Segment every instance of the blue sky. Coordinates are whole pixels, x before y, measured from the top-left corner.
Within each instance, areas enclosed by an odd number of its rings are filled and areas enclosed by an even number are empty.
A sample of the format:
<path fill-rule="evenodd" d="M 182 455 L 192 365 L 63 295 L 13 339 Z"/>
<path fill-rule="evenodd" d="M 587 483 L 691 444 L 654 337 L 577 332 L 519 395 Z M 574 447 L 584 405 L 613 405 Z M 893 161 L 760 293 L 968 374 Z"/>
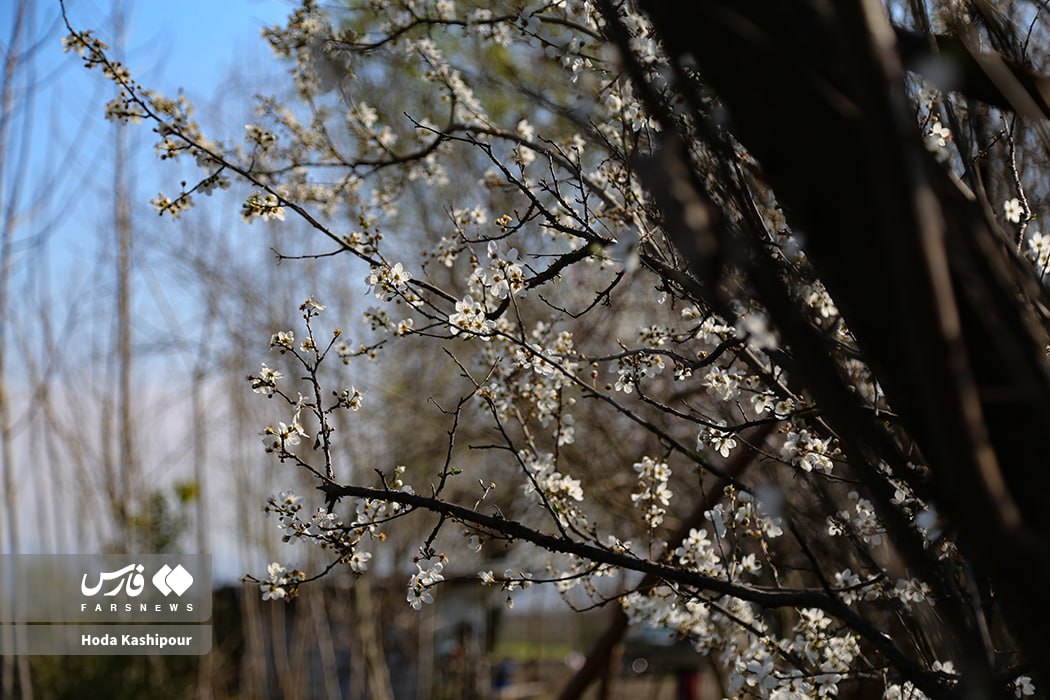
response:
<path fill-rule="evenodd" d="M 115 90 L 97 71 L 86 71 L 74 55 L 62 53 L 61 39 L 67 32 L 61 23 L 59 0 L 0 2 L 0 53 L 6 54 L 18 6 L 30 8 L 29 31 L 22 48 L 37 46 L 30 65 L 16 78 L 10 145 L 5 158 L 0 210 L 15 201 L 10 316 L 3 321 L 10 350 L 5 380 L 14 400 L 23 547 L 46 552 L 56 541 L 63 550 L 60 530 L 75 533 L 90 487 L 71 480 L 73 459 L 58 455 L 67 470 L 59 488 L 46 476 L 40 445 L 41 418 L 32 407 L 33 373 L 26 368 L 36 362 L 36 372 L 53 372 L 64 382 L 52 390 L 69 394 L 58 401 L 59 411 L 85 410 L 109 382 L 113 314 L 112 201 L 114 127 L 103 117 L 103 107 Z M 183 90 L 195 106 L 204 132 L 217 138 L 240 138 L 254 92 L 282 91 L 284 70 L 259 34 L 264 26 L 283 22 L 296 3 L 285 0 L 130 0 L 124 3 L 89 0 L 67 0 L 67 14 L 76 29 L 89 30 L 114 47 L 113 11 L 122 7 L 127 17 L 123 59 L 140 84 L 171 96 Z M 161 393 L 169 376 L 185 377 L 186 365 L 178 350 L 155 348 L 177 334 L 170 328 L 193 317 L 194 310 L 166 269 L 151 267 L 149 245 L 142 245 L 134 273 L 134 338 L 140 352 L 136 360 L 135 392 L 142 396 L 142 454 L 147 478 L 186 478 L 185 456 L 170 456 L 172 442 L 184 433 L 186 419 L 177 406 L 145 415 L 172 400 Z M 134 235 L 179 235 L 181 224 L 159 219 L 148 203 L 158 191 L 175 192 L 186 172 L 155 157 L 150 127 L 143 125 L 130 128 L 129 164 Z M 236 205 L 224 213 L 216 205 L 191 214 L 240 229 Z M 56 535 L 36 526 L 56 512 Z M 80 417 L 93 434 L 95 415 Z M 86 452 L 93 453 L 97 444 L 87 444 Z M 240 566 L 226 575 L 245 572 Z M 256 254 L 268 255 L 262 245 Z"/>
<path fill-rule="evenodd" d="M 210 96 L 212 89 L 223 79 L 229 68 L 248 59 L 256 61 L 269 55 L 259 35 L 264 26 L 282 22 L 294 5 L 290 0 L 181 0 L 177 2 L 162 2 L 155 0 L 141 0 L 125 2 L 104 2 L 69 0 L 66 8 L 74 26 L 94 29 L 101 38 L 112 38 L 111 19 L 115 10 L 123 7 L 127 20 L 128 61 L 141 62 L 136 71 L 144 80 L 165 82 L 169 88 L 182 86 L 190 92 Z"/>
<path fill-rule="evenodd" d="M 22 44 L 38 47 L 29 66 L 15 81 L 15 104 L 12 121 L 12 143 L 4 166 L 9 174 L 0 201 L 17 201 L 19 223 L 14 234 L 14 286 L 32 283 L 33 267 L 45 264 L 54 280 L 51 293 L 71 300 L 95 284 L 105 259 L 106 230 L 112 228 L 114 128 L 103 116 L 103 106 L 116 92 L 98 71 L 86 71 L 74 54 L 62 53 L 61 39 L 67 32 L 61 21 L 59 0 L 40 0 L 22 3 L 29 11 L 29 32 Z M 283 22 L 295 5 L 291 0 L 207 0 L 100 2 L 96 0 L 66 0 L 67 15 L 76 30 L 89 29 L 110 46 L 140 84 L 168 95 L 186 93 L 206 134 L 218 139 L 240 138 L 251 108 L 250 99 L 255 92 L 279 91 L 285 84 L 285 67 L 277 62 L 260 34 L 262 27 Z M 177 193 L 180 180 L 198 174 L 156 158 L 153 147 L 156 138 L 147 124 L 129 128 L 129 169 L 133 227 L 178 234 L 177 224 L 157 218 L 148 201 L 159 192 Z M 6 50 L 18 4 L 0 2 L 0 40 Z M 136 313 L 147 323 L 157 310 L 149 308 L 150 294 L 137 294 Z M 126 17 L 124 51 L 115 38 L 114 17 L 120 9 Z"/>
<path fill-rule="evenodd" d="M 101 2 L 94 0 L 66 0 L 67 15 L 77 30 L 89 29 L 111 46 L 140 84 L 170 96 L 183 91 L 195 107 L 204 132 L 217 138 L 241 137 L 252 93 L 283 84 L 284 70 L 259 34 L 264 26 L 283 22 L 295 5 L 291 0 L 205 0 Z M 16 239 L 34 235 L 32 229 L 50 225 L 60 266 L 91 259 L 95 237 L 84 235 L 85 223 L 95 228 L 110 226 L 113 126 L 103 118 L 103 107 L 115 90 L 98 72 L 85 70 L 73 54 L 64 54 L 60 42 L 66 31 L 60 20 L 59 0 L 42 0 L 26 5 L 35 7 L 29 41 L 40 46 L 34 62 L 35 93 L 29 137 L 20 140 L 16 115 L 15 142 L 24 141 L 29 149 L 29 180 L 23 188 L 23 197 L 31 197 L 40 184 L 57 178 L 53 198 L 63 203 L 57 211 L 45 205 Z M 158 191 L 173 192 L 184 173 L 170 163 L 161 163 L 152 152 L 155 138 L 146 124 L 129 129 L 133 217 L 143 217 L 151 226 L 164 224 L 153 217 L 149 201 Z M 0 39 L 6 44 L 10 36 L 16 3 L 0 3 Z M 118 9 L 125 13 L 124 51 L 116 50 L 114 19 Z M 66 279 L 76 279 L 75 269 L 59 275 Z"/>

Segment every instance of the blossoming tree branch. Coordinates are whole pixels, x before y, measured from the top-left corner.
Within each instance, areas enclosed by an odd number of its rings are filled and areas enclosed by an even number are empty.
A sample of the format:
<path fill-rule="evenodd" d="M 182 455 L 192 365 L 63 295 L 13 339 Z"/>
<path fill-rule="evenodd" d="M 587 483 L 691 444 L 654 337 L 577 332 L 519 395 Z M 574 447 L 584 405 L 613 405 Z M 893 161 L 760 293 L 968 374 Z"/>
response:
<path fill-rule="evenodd" d="M 295 99 L 263 97 L 242 138 L 208 138 L 184 98 L 166 98 L 140 85 L 91 33 L 71 27 L 65 45 L 119 88 L 106 115 L 153 126 L 160 158 L 194 160 L 201 178 L 152 201 L 160 216 L 179 217 L 215 188 L 246 185 L 243 218 L 285 228 L 297 217 L 328 247 L 305 258 L 354 257 L 375 303 L 355 331 L 333 327 L 319 289 L 269 342 L 269 354 L 248 382 L 281 416 L 261 431 L 266 454 L 313 479 L 317 493 L 275 495 L 266 506 L 290 541 L 305 541 L 328 552 L 330 568 L 310 573 L 276 561 L 259 583 L 265 599 L 285 599 L 337 566 L 365 576 L 395 531 L 416 539 L 412 562 L 395 562 L 412 609 L 432 603 L 450 571 L 477 571 L 478 585 L 500 588 L 509 603 L 527 585 L 553 585 L 573 608 L 612 605 L 618 613 L 562 697 L 576 697 L 609 665 L 610 650 L 629 623 L 663 628 L 714 659 L 730 697 L 1021 697 L 1048 686 L 1050 602 L 1050 480 L 1043 443 L 1050 430 L 1048 237 L 1035 229 L 1050 189 L 1035 167 L 1047 163 L 1047 80 L 1029 67 L 1046 60 L 1045 8 L 1039 3 L 906 3 L 851 0 L 827 4 L 570 0 L 485 3 L 419 0 L 321 7 L 309 0 L 264 37 L 288 63 Z M 426 464 L 377 464 L 351 472 L 340 426 L 383 416 L 350 377 L 399 370 L 381 364 L 402 343 L 455 373 L 459 399 L 438 405 L 446 449 Z M 493 550 L 513 566 L 490 569 Z"/>

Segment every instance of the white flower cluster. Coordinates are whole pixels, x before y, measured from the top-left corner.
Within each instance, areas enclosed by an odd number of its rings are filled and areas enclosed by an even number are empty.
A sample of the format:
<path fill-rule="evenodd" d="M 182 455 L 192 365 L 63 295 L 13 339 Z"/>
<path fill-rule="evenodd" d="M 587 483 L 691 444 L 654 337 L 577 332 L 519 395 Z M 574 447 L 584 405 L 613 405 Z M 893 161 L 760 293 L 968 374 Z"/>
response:
<path fill-rule="evenodd" d="M 1003 205 L 1004 217 L 1009 223 L 1020 224 L 1024 216 L 1024 208 L 1021 201 L 1017 198 L 1013 198 L 1005 201 Z"/>
<path fill-rule="evenodd" d="M 262 600 L 287 600 L 295 597 L 299 585 L 305 578 L 305 574 L 301 571 L 294 569 L 290 570 L 278 562 L 274 562 L 268 565 L 268 579 L 262 583 Z"/>
<path fill-rule="evenodd" d="M 883 695 L 883 700 L 928 700 L 928 696 L 909 682 L 888 684 Z M 950 661 L 943 662 L 938 660 L 931 665 L 931 670 L 949 676 L 958 676 L 959 672 L 954 667 L 954 662 Z M 1016 683 L 1027 676 L 1021 676 L 1014 682 L 1015 692 L 1018 698 L 1022 696 Z"/>
<path fill-rule="evenodd" d="M 659 375 L 665 367 L 665 361 L 662 355 L 651 353 L 640 352 L 628 355 L 619 359 L 617 369 L 617 379 L 614 385 L 615 391 L 631 394 L 638 385 L 647 379 Z"/>
<path fill-rule="evenodd" d="M 392 266 L 373 268 L 366 278 L 366 283 L 370 292 L 374 292 L 376 298 L 386 301 L 390 301 L 400 294 L 405 294 L 408 289 L 408 285 L 412 278 L 410 274 L 400 262 Z"/>
<path fill-rule="evenodd" d="M 413 609 L 420 610 L 423 604 L 429 604 L 433 602 L 433 597 L 430 589 L 445 579 L 442 573 L 444 566 L 444 559 L 431 563 L 416 562 L 417 571 L 411 577 L 408 584 L 406 599 Z"/>
<path fill-rule="evenodd" d="M 736 537 L 746 537 L 758 540 L 771 540 L 783 535 L 782 521 L 780 517 L 770 514 L 762 501 L 756 500 L 749 492 L 742 492 L 731 486 L 724 490 L 725 501 L 716 505 L 705 513 L 705 519 L 712 523 L 717 537 L 724 540 L 730 532 Z M 743 568 L 753 568 L 757 574 L 757 561 Z M 771 492 L 768 495 L 770 500 L 779 499 L 777 495 Z"/>
<path fill-rule="evenodd" d="M 834 587 L 840 597 L 847 605 L 862 600 L 868 601 L 877 599 L 882 596 L 882 591 L 880 586 L 877 582 L 869 580 L 865 581 L 851 569 L 847 568 L 834 574 Z"/>
<path fill-rule="evenodd" d="M 276 390 L 277 382 L 284 376 L 281 372 L 270 368 L 264 363 L 262 363 L 258 376 L 250 376 L 251 387 L 254 393 L 263 394 L 271 397 Z"/>
<path fill-rule="evenodd" d="M 160 215 L 167 214 L 173 219 L 178 219 L 182 213 L 189 210 L 193 205 L 193 198 L 188 194 L 181 195 L 174 200 L 160 193 L 150 201 L 151 205 Z"/>
<path fill-rule="evenodd" d="M 334 533 L 342 531 L 343 523 L 332 513 L 325 508 L 318 508 L 307 521 L 302 518 L 302 498 L 289 491 L 284 491 L 277 497 L 270 497 L 264 509 L 265 513 L 278 515 L 278 527 L 282 532 L 282 541 L 293 544 L 302 539 L 307 538 L 326 540 Z"/>
<path fill-rule="evenodd" d="M 724 458 L 728 457 L 732 451 L 737 445 L 735 435 L 732 431 L 720 429 L 720 427 L 712 426 L 706 426 L 700 430 L 697 439 L 697 450 L 700 451 L 709 446 Z M 726 427 L 726 421 L 722 420 L 717 422 L 717 426 Z"/>
<path fill-rule="evenodd" d="M 710 539 L 706 530 L 702 529 L 691 528 L 688 535 L 674 552 L 679 564 L 688 569 L 710 576 L 718 576 L 722 573 L 721 560 L 717 552 L 715 543 Z"/>
<path fill-rule="evenodd" d="M 526 454 L 522 457 L 527 471 L 530 477 L 522 487 L 525 494 L 534 497 L 538 502 L 542 502 L 541 495 L 561 506 L 558 510 L 559 517 L 563 519 L 575 512 L 575 508 L 570 505 L 568 501 L 583 502 L 584 496 L 580 480 L 565 475 L 556 470 L 554 454 L 547 452 L 537 454 Z"/>
<path fill-rule="evenodd" d="M 1045 275 L 1050 265 L 1050 236 L 1039 232 L 1033 232 L 1027 240 L 1028 258 L 1034 262 L 1037 272 L 1041 275 Z"/>
<path fill-rule="evenodd" d="M 488 243 L 487 256 L 490 264 L 482 271 L 480 278 L 481 282 L 492 296 L 498 299 L 502 299 L 519 294 L 525 289 L 526 281 L 524 272 L 518 261 L 518 251 L 512 248 L 504 255 L 500 255 L 495 241 Z"/>
<path fill-rule="evenodd" d="M 362 536 L 366 534 L 373 539 L 382 539 L 383 535 L 379 529 L 381 524 L 406 511 L 407 507 L 395 502 L 378 499 L 360 498 L 355 501 L 355 518 L 353 527 L 357 528 Z M 414 493 L 412 486 L 404 482 L 403 477 L 406 470 L 405 466 L 399 464 L 386 479 L 385 486 L 391 490 L 409 494 Z"/>
<path fill-rule="evenodd" d="M 948 143 L 952 137 L 951 131 L 945 125 L 941 123 L 939 119 L 934 118 L 930 120 L 924 136 L 924 143 L 927 149 L 936 155 L 939 160 L 946 160 L 949 155 L 947 148 Z"/>
<path fill-rule="evenodd" d="M 297 411 L 290 423 L 278 422 L 277 426 L 269 425 L 262 431 L 261 436 L 266 452 L 283 454 L 290 452 L 289 448 L 299 445 L 302 438 L 310 438 L 300 420 L 300 415 Z"/>
<path fill-rule="evenodd" d="M 277 349 L 283 353 L 285 350 L 292 350 L 294 346 L 294 331 L 288 330 L 290 331 L 280 331 L 272 335 L 270 341 L 270 348 Z"/>
<path fill-rule="evenodd" d="M 482 38 L 500 46 L 509 46 L 511 42 L 510 33 L 510 27 L 507 23 L 495 21 L 493 13 L 490 9 L 484 8 L 474 9 L 470 15 L 468 26 Z"/>
<path fill-rule="evenodd" d="M 654 529 L 662 523 L 672 496 L 668 483 L 671 473 L 669 466 L 664 462 L 645 456 L 641 462 L 634 463 L 633 467 L 638 476 L 638 490 L 631 494 L 631 499 L 636 507 L 643 508 L 643 517 L 649 529 Z"/>
<path fill-rule="evenodd" d="M 362 405 L 363 399 L 362 393 L 354 387 L 350 387 L 349 389 L 345 389 L 336 394 L 339 406 L 354 411 L 359 411 Z"/>
<path fill-rule="evenodd" d="M 254 124 L 246 124 L 244 128 L 246 132 L 245 140 L 253 146 L 257 156 L 272 150 L 276 147 L 277 139 L 273 132 L 258 125 Z"/>
<path fill-rule="evenodd" d="M 245 202 L 242 207 L 242 217 L 245 222 L 252 222 L 256 217 L 264 221 L 271 220 L 285 221 L 285 208 L 275 194 L 271 193 L 264 194 L 254 193 Z"/>
<path fill-rule="evenodd" d="M 850 669 L 855 658 L 861 653 L 857 638 L 850 634 L 837 635 L 832 633 L 833 621 L 820 609 L 799 609 L 799 618 L 794 630 L 795 634 L 786 647 L 804 661 L 817 672 L 803 681 L 809 686 L 810 697 L 835 697 L 838 693 L 838 683 Z"/>
<path fill-rule="evenodd" d="M 533 578 L 531 573 L 520 571 L 515 574 L 513 570 L 506 569 L 502 577 L 497 578 L 491 570 L 477 572 L 482 585 L 491 586 L 499 583 L 502 591 L 507 592 L 506 605 L 509 609 L 514 607 L 513 592 L 519 589 L 523 590 L 529 588 L 532 583 L 531 579 Z"/>
<path fill-rule="evenodd" d="M 830 295 L 824 287 L 819 283 L 814 283 L 811 287 L 804 300 L 807 306 L 817 312 L 822 319 L 835 319 L 839 317 L 839 312 Z"/>
<path fill-rule="evenodd" d="M 571 334 L 567 332 L 551 333 L 547 324 L 539 323 L 531 334 L 535 341 L 512 348 L 514 359 L 510 376 L 506 377 L 516 398 L 531 406 L 531 415 L 546 429 L 556 422 L 558 444 L 571 444 L 575 439 L 574 418 L 564 410 L 575 404 L 575 398 L 566 395 L 571 384 L 566 375 L 576 370 L 578 364 L 569 358 L 575 353 Z M 495 343 L 488 353 L 490 357 L 506 349 L 502 343 Z"/>
<path fill-rule="evenodd" d="M 776 334 L 771 328 L 765 314 L 757 310 L 752 310 L 739 317 L 736 326 L 736 335 L 745 340 L 749 347 L 756 352 L 760 352 L 768 350 L 776 350 L 779 346 L 779 341 Z"/>
<path fill-rule="evenodd" d="M 404 47 L 405 56 L 417 56 L 423 64 L 423 78 L 428 81 L 443 88 L 448 92 L 443 98 L 454 105 L 454 119 L 458 119 L 469 125 L 484 126 L 489 125 L 485 111 L 472 89 L 464 79 L 461 71 L 451 67 L 431 38 L 409 40 Z M 498 29 L 502 24 L 486 24 L 480 26 L 494 26 Z"/>
<path fill-rule="evenodd" d="M 455 335 L 463 334 L 463 337 L 468 338 L 474 335 L 483 335 L 489 333 L 494 327 L 493 322 L 487 318 L 485 307 L 482 303 L 474 300 L 472 296 L 468 294 L 461 300 L 456 302 L 454 312 L 449 317 L 448 321 L 451 333 Z"/>
<path fill-rule="evenodd" d="M 790 430 L 781 448 L 785 458 L 805 472 L 817 471 L 828 474 L 832 472 L 834 465 L 833 458 L 838 456 L 837 449 L 833 447 L 830 438 L 821 439 L 813 435 L 806 429 Z"/>
<path fill-rule="evenodd" d="M 849 672 L 860 651 L 859 641 L 854 635 L 837 633 L 832 619 L 821 609 L 803 608 L 796 611 L 797 618 L 791 633 L 780 639 L 772 635 L 752 605 L 731 596 L 709 599 L 681 595 L 662 585 L 645 594 L 634 592 L 625 597 L 621 602 L 632 623 L 651 625 L 691 641 L 699 652 L 717 655 L 728 672 L 726 690 L 729 697 L 740 698 L 747 697 L 789 699 L 837 697 L 838 685 Z"/>
<path fill-rule="evenodd" d="M 735 335 L 737 330 L 732 326 L 727 325 L 720 317 L 712 315 L 705 318 L 695 333 L 695 338 L 702 343 L 715 345 Z M 689 320 L 698 316 L 700 312 L 694 307 L 689 307 L 682 312 L 683 319 Z"/>
<path fill-rule="evenodd" d="M 833 536 L 844 535 L 847 528 L 867 543 L 877 546 L 881 544 L 885 530 L 877 518 L 873 504 L 868 500 L 861 497 L 855 490 L 848 493 L 848 498 L 853 504 L 852 510 L 842 510 L 834 517 L 829 516 L 827 520 L 828 534 Z"/>
<path fill-rule="evenodd" d="M 741 383 L 745 376 L 743 372 L 734 368 L 727 368 L 716 365 L 708 370 L 703 379 L 703 383 L 710 395 L 722 402 L 727 402 L 736 398 L 740 393 Z"/>

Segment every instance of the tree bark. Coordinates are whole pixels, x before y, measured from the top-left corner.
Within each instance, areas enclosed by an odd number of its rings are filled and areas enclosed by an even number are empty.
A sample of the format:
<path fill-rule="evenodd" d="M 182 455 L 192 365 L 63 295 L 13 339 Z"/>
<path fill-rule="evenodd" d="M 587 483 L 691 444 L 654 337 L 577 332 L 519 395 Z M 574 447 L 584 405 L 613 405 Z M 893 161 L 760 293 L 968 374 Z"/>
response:
<path fill-rule="evenodd" d="M 806 252 L 834 298 L 892 405 L 929 466 L 938 500 L 980 574 L 990 580 L 1011 627 L 1035 667 L 1043 670 L 1050 659 L 1050 640 L 1031 619 L 1050 620 L 1050 536 L 1050 513 L 1046 501 L 1050 479 L 1041 442 L 1050 432 L 1050 383 L 1043 358 L 1048 339 L 1044 320 L 1033 309 L 1048 308 L 1044 290 L 1020 264 L 994 222 L 956 186 L 924 148 L 904 91 L 903 68 L 894 34 L 881 2 L 850 0 L 818 7 L 747 0 L 643 3 L 674 61 L 691 60 L 728 109 L 731 130 L 758 160 L 794 228 L 805 232 Z"/>

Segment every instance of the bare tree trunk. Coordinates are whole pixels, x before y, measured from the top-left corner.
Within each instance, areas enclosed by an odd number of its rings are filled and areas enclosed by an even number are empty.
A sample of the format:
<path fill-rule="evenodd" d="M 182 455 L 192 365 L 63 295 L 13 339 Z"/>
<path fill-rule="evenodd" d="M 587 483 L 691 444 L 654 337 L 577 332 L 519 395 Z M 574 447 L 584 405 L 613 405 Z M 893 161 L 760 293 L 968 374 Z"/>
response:
<path fill-rule="evenodd" d="M 245 643 L 245 650 L 241 660 L 240 677 L 241 697 L 251 700 L 263 699 L 267 680 L 267 654 L 264 637 L 262 607 L 257 588 L 245 587 L 240 590 L 242 611 L 241 621 Z M 256 465 L 251 448 L 243 441 L 235 441 L 231 451 L 231 470 L 233 474 L 236 497 L 234 504 L 238 522 L 254 530 L 262 525 L 255 516 L 259 507 L 249 503 L 255 493 L 249 488 Z M 252 418 L 240 380 L 233 371 L 224 371 L 223 382 L 229 382 L 224 393 L 230 402 L 233 424 L 229 431 L 236 435 L 249 434 L 253 429 Z M 263 540 L 263 535 L 256 531 L 246 530 L 242 536 L 237 538 L 242 563 L 253 561 L 257 543 Z"/>
<path fill-rule="evenodd" d="M 366 686 L 370 700 L 393 700 L 393 695 L 390 677 L 382 642 L 378 633 L 379 621 L 371 588 L 366 578 L 361 578 L 353 583 L 355 628 L 358 642 L 358 652 L 365 660 L 367 681 Z"/>
<path fill-rule="evenodd" d="M 40 538 L 44 551 L 58 552 L 73 551 L 66 542 L 64 524 L 68 522 L 70 511 L 66 508 L 64 484 L 69 480 L 65 475 L 70 473 L 62 465 L 60 419 L 56 414 L 52 383 L 59 368 L 60 358 L 56 341 L 55 311 L 51 296 L 52 272 L 50 259 L 47 250 L 40 250 L 34 293 L 37 299 L 32 314 L 39 320 L 41 341 L 29 343 L 22 352 L 27 364 L 26 375 L 34 389 L 29 403 L 33 412 L 31 442 L 38 451 L 32 458 L 41 460 L 35 492 Z"/>
<path fill-rule="evenodd" d="M 289 651 L 290 659 L 290 671 L 289 682 L 301 691 L 304 697 L 313 698 L 314 669 L 311 663 L 311 656 L 316 644 L 317 638 L 309 608 L 311 604 L 308 600 L 302 600 L 295 610 L 294 624 L 290 641 Z M 317 591 L 311 591 L 311 596 L 315 595 Z"/>
<path fill-rule="evenodd" d="M 208 510 L 206 506 L 206 485 L 207 427 L 202 386 L 205 374 L 203 367 L 199 365 L 194 374 L 191 387 L 194 476 L 196 488 L 196 514 L 197 550 L 199 554 L 210 554 L 208 518 Z M 213 672 L 212 654 L 205 654 L 200 658 L 197 683 L 197 699 L 202 700 L 211 700 L 213 696 L 212 680 Z M 202 363 L 206 360 L 198 353 L 198 363 Z"/>
<path fill-rule="evenodd" d="M 309 609 L 311 621 L 318 647 L 318 652 L 321 664 L 321 672 L 325 690 L 325 696 L 331 700 L 338 700 L 343 697 L 338 678 L 335 650 L 329 622 L 329 610 L 324 588 L 320 587 L 309 597 Z"/>
<path fill-rule="evenodd" d="M 13 84 L 20 61 L 21 44 L 27 21 L 27 12 L 32 6 L 28 3 L 17 3 L 12 31 L 4 64 L 3 84 L 0 88 L 0 194 L 7 198 L 0 240 L 0 469 L 2 475 L 6 515 L 7 551 L 16 555 L 20 550 L 17 486 L 13 450 L 12 420 L 7 383 L 7 330 L 10 325 L 9 292 L 12 261 L 12 242 L 15 214 L 22 178 L 12 178 L 11 192 L 7 192 L 7 173 L 13 101 Z M 4 697 L 14 697 L 15 657 L 4 655 L 1 671 L 0 690 Z M 33 697 L 27 657 L 17 656 L 17 672 L 22 698 L 27 700 Z M 9 649 L 13 641 L 9 628 L 5 625 L 3 645 Z"/>
<path fill-rule="evenodd" d="M 433 686 L 433 668 L 435 663 L 433 641 L 434 630 L 433 619 L 434 614 L 432 609 L 427 606 L 419 616 L 419 639 L 417 661 L 418 668 L 417 673 L 417 699 L 426 700 L 431 697 Z"/>
<path fill-rule="evenodd" d="M 598 700 L 610 700 L 615 674 L 618 672 L 622 662 L 623 650 L 624 647 L 622 639 L 616 641 L 613 645 L 611 649 L 608 662 L 603 670 L 600 681 L 597 696 Z"/>
<path fill-rule="evenodd" d="M 250 700 L 259 700 L 264 697 L 261 689 L 266 684 L 266 670 L 264 641 L 260 611 L 260 603 L 253 591 L 242 589 L 240 593 L 243 632 L 245 640 L 245 651 L 242 659 L 239 677 L 240 697 Z"/>
<path fill-rule="evenodd" d="M 734 136 L 754 155 L 785 209 L 806 233 L 806 254 L 831 294 L 903 426 L 920 449 L 933 477 L 939 505 L 958 529 L 961 548 L 992 585 L 1007 625 L 1029 657 L 1037 684 L 1049 682 L 1050 639 L 1031 621 L 1050 619 L 1050 557 L 1047 495 L 1050 485 L 1042 436 L 1050 433 L 1050 378 L 1045 369 L 1045 347 L 1050 341 L 1041 311 L 1047 304 L 1046 291 L 1015 256 L 1014 245 L 923 148 L 905 92 L 905 74 L 885 6 L 872 0 L 832 3 L 828 15 L 798 13 L 784 4 L 737 0 L 665 3 L 641 0 L 673 62 L 693 64 L 732 114 Z M 767 255 L 755 245 L 751 266 L 764 303 L 781 308 L 769 314 L 798 359 L 794 370 L 824 408 L 830 427 L 850 444 L 845 451 L 876 480 L 873 455 L 887 455 L 882 428 L 853 412 L 853 400 L 800 314 L 789 305 Z M 960 635 L 974 693 L 996 694 L 999 685 L 978 636 Z M 843 235 L 842 221 L 850 221 L 849 235 Z M 1030 103 L 1033 97 L 1011 87 Z"/>
<path fill-rule="evenodd" d="M 120 500 L 118 510 L 126 538 L 125 546 L 137 548 L 131 528 L 131 523 L 136 505 L 141 502 L 137 481 L 134 446 L 131 378 L 133 366 L 131 309 L 132 297 L 131 265 L 132 229 L 129 199 L 127 125 L 118 121 L 115 129 L 114 174 L 114 219 L 117 244 L 117 328 L 118 381 L 117 394 L 119 445 Z M 125 10 L 121 7 L 116 10 L 114 20 L 114 32 L 119 44 L 123 44 L 125 27 Z"/>
<path fill-rule="evenodd" d="M 295 700 L 300 697 L 300 689 L 293 676 L 289 655 L 287 632 L 288 625 L 285 605 L 269 605 L 269 611 L 271 646 L 271 654 L 273 661 L 273 669 L 276 676 L 277 685 L 281 692 L 281 697 L 287 700 Z"/>

